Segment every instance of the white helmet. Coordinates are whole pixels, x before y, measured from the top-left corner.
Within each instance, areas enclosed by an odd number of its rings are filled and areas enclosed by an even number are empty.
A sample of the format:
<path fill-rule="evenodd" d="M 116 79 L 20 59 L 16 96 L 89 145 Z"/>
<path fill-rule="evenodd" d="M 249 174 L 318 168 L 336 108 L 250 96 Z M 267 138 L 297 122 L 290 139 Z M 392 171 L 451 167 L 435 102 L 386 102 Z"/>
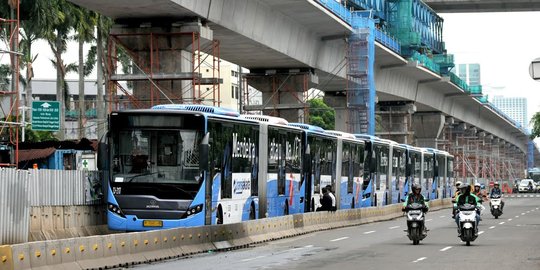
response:
<path fill-rule="evenodd" d="M 455 184 L 456 187 L 458 187 L 462 185 L 463 183 L 461 181 L 457 181 Z"/>
<path fill-rule="evenodd" d="M 481 187 L 481 184 L 477 182 L 476 181 L 474 186 L 477 187 Z"/>

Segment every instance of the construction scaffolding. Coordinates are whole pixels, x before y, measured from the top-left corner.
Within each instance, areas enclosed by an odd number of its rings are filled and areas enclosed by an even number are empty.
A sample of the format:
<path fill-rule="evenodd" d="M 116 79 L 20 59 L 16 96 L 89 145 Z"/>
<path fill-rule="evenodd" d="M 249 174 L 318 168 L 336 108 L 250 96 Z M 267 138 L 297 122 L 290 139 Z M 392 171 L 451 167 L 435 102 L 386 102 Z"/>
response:
<path fill-rule="evenodd" d="M 20 22 L 19 21 L 19 0 L 10 1 L 12 12 L 12 17 L 8 19 L 6 18 L 0 18 L 0 30 L 4 39 L 5 48 L 0 49 L 1 56 L 9 55 L 11 78 L 4 78 L 0 85 L 0 167 L 16 167 L 18 163 L 19 143 L 19 130 L 22 126 L 24 130 L 24 120 L 19 117 L 20 109 L 19 76 L 20 72 L 19 63 L 20 54 L 18 51 Z"/>
<path fill-rule="evenodd" d="M 163 31 L 152 27 L 149 31 L 143 33 L 130 29 L 131 33 L 110 33 L 109 38 L 109 45 L 107 58 L 108 90 L 109 111 L 132 108 L 146 108 L 165 103 L 180 103 L 201 104 L 220 106 L 221 95 L 220 90 L 220 76 L 219 41 L 203 39 L 199 32 L 179 32 Z M 129 55 L 130 65 L 123 67 L 123 73 L 119 74 L 119 54 Z"/>
<path fill-rule="evenodd" d="M 375 133 L 375 105 L 374 72 L 373 68 L 374 64 L 374 38 L 372 28 L 368 22 L 369 18 L 365 18 L 366 21 L 365 28 L 354 29 L 353 33 L 349 38 L 347 53 L 347 87 L 347 131 L 356 134 L 360 133 L 374 135 Z"/>
<path fill-rule="evenodd" d="M 312 70 L 305 69 L 292 69 L 270 70 L 265 71 L 259 70 L 254 70 L 250 73 L 245 75 L 248 84 L 262 92 L 262 99 L 264 103 L 261 105 L 250 104 L 249 100 L 245 101 L 244 111 L 251 113 L 256 113 L 261 111 L 266 115 L 281 117 L 292 122 L 307 122 L 309 115 L 309 106 L 307 102 L 309 97 L 309 91 L 316 80 Z"/>
<path fill-rule="evenodd" d="M 522 178 L 524 170 L 525 155 L 520 153 L 518 148 L 490 135 L 487 135 L 483 132 L 479 132 L 474 128 L 467 129 L 464 124 L 455 125 L 451 124 L 446 124 L 443 133 L 443 138 L 438 141 L 438 148 L 446 151 L 455 156 L 454 168 L 456 179 L 462 181 L 473 183 L 477 181 L 484 184 L 497 181 L 512 186 L 514 180 Z"/>

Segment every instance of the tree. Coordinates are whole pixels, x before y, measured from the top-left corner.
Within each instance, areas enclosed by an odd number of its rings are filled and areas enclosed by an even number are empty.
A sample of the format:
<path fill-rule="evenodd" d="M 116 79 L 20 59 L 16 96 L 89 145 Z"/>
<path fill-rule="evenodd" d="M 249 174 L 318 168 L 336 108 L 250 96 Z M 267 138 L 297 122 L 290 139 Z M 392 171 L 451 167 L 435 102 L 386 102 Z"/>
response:
<path fill-rule="evenodd" d="M 532 139 L 539 138 L 540 136 L 540 112 L 536 112 L 533 116 L 530 121 L 532 123 L 533 127 L 530 137 Z"/>
<path fill-rule="evenodd" d="M 94 41 L 94 31 L 97 24 L 97 14 L 94 12 L 78 6 L 76 6 L 72 9 L 76 19 L 74 27 L 77 33 L 75 38 L 78 42 L 79 54 L 78 68 L 79 80 L 78 84 L 79 88 L 79 105 L 78 122 L 79 138 L 85 137 L 85 130 L 84 126 L 86 109 L 85 102 L 84 78 L 90 74 L 95 64 L 96 48 L 94 45 L 88 54 L 88 58 L 85 65 L 83 44 Z"/>
<path fill-rule="evenodd" d="M 104 66 L 104 61 L 103 54 L 105 45 L 104 42 L 108 40 L 107 36 L 113 23 L 113 21 L 109 18 L 98 14 L 97 25 L 97 35 L 96 39 L 97 47 L 97 98 L 96 96 L 97 102 L 96 108 L 97 114 L 97 128 L 98 140 L 105 134 L 106 126 L 105 128 L 106 120 L 105 107 L 103 86 L 104 84 L 104 76 L 105 78 L 104 70 L 106 70 Z"/>
<path fill-rule="evenodd" d="M 57 72 L 56 91 L 56 99 L 61 103 L 60 122 L 60 132 L 57 134 L 60 140 L 64 140 L 65 120 L 65 112 L 68 105 L 67 99 L 65 98 L 68 94 L 67 84 L 64 78 L 68 71 L 66 69 L 74 65 L 65 65 L 62 56 L 67 51 L 67 46 L 68 34 L 73 28 L 75 16 L 73 14 L 74 5 L 64 0 L 49 0 L 47 1 L 36 1 L 47 3 L 47 11 L 55 16 L 45 17 L 43 23 L 44 31 L 44 35 L 55 57 L 52 61 Z"/>
<path fill-rule="evenodd" d="M 324 103 L 323 99 L 319 98 L 315 98 L 317 99 L 312 99 L 308 101 L 310 106 L 309 119 L 309 123 L 313 125 L 319 126 L 325 129 L 329 130 L 333 130 L 335 126 L 335 110 L 331 108 L 331 107 Z"/>

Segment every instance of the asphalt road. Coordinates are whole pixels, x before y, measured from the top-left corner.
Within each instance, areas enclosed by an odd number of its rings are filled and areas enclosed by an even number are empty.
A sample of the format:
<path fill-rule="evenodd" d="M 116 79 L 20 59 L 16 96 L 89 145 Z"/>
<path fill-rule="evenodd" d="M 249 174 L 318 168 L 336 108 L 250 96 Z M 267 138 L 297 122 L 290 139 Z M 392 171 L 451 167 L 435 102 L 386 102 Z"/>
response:
<path fill-rule="evenodd" d="M 494 219 L 489 212 L 485 213 L 479 227 L 480 236 L 468 247 L 458 239 L 455 222 L 450 218 L 449 209 L 428 213 L 426 219 L 429 230 L 428 237 L 417 246 L 413 246 L 403 231 L 406 226 L 404 218 L 315 233 L 267 243 L 236 251 L 200 254 L 192 257 L 136 266 L 133 268 L 158 270 L 167 269 L 211 269 L 228 270 L 251 269 L 389 269 L 454 269 L 464 268 L 477 270 L 482 269 L 540 269 L 540 198 L 506 198 L 505 213 L 498 219 Z"/>

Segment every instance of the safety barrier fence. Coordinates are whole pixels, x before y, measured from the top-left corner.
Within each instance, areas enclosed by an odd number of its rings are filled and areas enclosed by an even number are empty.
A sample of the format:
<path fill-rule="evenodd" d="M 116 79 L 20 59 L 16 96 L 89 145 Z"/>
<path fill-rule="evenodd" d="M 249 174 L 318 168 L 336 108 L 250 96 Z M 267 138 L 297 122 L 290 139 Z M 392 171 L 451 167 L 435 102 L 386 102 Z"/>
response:
<path fill-rule="evenodd" d="M 0 244 L 9 244 L 25 242 L 32 240 L 47 239 L 44 234 L 57 230 L 61 231 L 65 229 L 105 224 L 103 209 L 99 172 L 89 171 L 32 170 L 0 169 Z M 88 235 L 81 232 L 66 232 L 65 237 L 84 235 Z"/>
<path fill-rule="evenodd" d="M 300 235 L 312 232 L 362 224 L 370 222 L 393 219 L 402 215 L 401 205 L 388 205 L 390 206 L 343 210 L 332 212 L 318 212 L 249 221 L 241 223 L 187 228 L 181 228 L 143 232 L 126 233 L 26 243 L 6 246 L 0 246 L 0 270 L 39 269 L 99 269 L 124 266 L 190 255 L 203 252 L 241 248 L 253 244 Z M 433 210 L 443 208 L 452 204 L 448 198 L 443 200 L 434 200 L 430 203 Z"/>

